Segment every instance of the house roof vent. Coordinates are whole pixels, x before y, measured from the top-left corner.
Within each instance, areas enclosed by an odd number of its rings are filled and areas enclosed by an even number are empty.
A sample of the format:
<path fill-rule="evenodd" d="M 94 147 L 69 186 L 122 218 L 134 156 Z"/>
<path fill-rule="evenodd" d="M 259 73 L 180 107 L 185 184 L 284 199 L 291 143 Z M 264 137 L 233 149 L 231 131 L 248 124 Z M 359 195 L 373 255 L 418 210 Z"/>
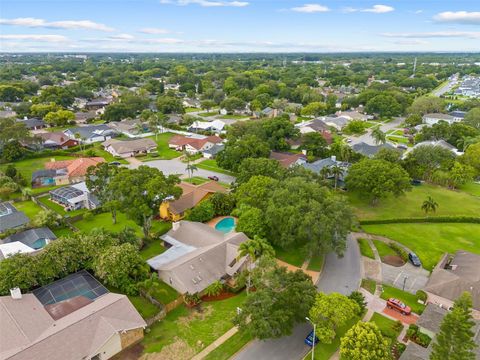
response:
<path fill-rule="evenodd" d="M 20 289 L 21 288 L 16 287 L 11 289 L 10 288 L 11 298 L 17 300 L 22 299 L 22 293 Z"/>

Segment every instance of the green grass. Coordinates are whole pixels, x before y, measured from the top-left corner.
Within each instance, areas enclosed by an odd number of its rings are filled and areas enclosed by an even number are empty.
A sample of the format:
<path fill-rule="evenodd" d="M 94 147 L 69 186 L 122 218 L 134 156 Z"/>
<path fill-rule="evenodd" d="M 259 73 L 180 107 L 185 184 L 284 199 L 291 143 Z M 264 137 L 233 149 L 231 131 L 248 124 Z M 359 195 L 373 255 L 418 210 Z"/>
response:
<path fill-rule="evenodd" d="M 184 109 L 186 113 L 196 112 L 201 110 L 201 109 L 194 107 L 187 107 Z"/>
<path fill-rule="evenodd" d="M 122 158 L 113 156 L 113 155 L 103 149 L 103 146 L 99 143 L 95 143 L 90 147 L 89 147 L 85 150 L 80 151 L 76 152 L 76 154 L 80 154 L 85 157 L 93 156 L 100 157 L 104 158 L 106 162 L 111 162 L 115 161 L 120 163 L 123 164 L 129 164 L 127 163 L 129 162 Z M 93 155 L 92 153 L 93 150 Z"/>
<path fill-rule="evenodd" d="M 43 211 L 43 209 L 38 205 L 29 199 L 28 201 L 15 202 L 13 205 L 18 210 L 24 212 L 25 215 L 31 220 L 39 213 Z"/>
<path fill-rule="evenodd" d="M 233 355 L 239 351 L 249 342 L 254 339 L 250 332 L 246 331 L 239 331 L 210 353 L 203 360 L 226 360 L 230 359 Z"/>
<path fill-rule="evenodd" d="M 378 327 L 382 334 L 386 337 L 392 340 L 396 340 L 400 333 L 403 327 L 396 328 L 397 322 L 380 314 L 375 312 L 369 321 L 375 323 Z"/>
<path fill-rule="evenodd" d="M 300 250 L 297 248 L 282 249 L 278 247 L 274 247 L 276 255 L 276 258 L 287 263 L 297 267 L 301 267 L 304 262 L 306 258 L 306 254 L 305 254 Z"/>
<path fill-rule="evenodd" d="M 322 270 L 323 265 L 325 257 L 322 253 L 321 255 L 317 255 L 312 257 L 307 268 L 307 270 L 309 270 L 318 272 Z"/>
<path fill-rule="evenodd" d="M 126 295 L 136 309 L 145 320 L 154 316 L 161 310 L 151 303 L 146 299 L 140 295 L 134 296 Z M 115 293 L 121 293 L 119 290 L 113 287 L 107 286 L 109 291 Z"/>
<path fill-rule="evenodd" d="M 218 166 L 216 160 L 211 159 L 207 159 L 195 165 L 199 168 L 206 170 L 208 170 L 233 176 L 234 175 L 233 173 Z"/>
<path fill-rule="evenodd" d="M 209 117 L 218 115 L 220 114 L 216 111 L 212 111 L 210 112 L 206 112 L 198 113 L 199 116 L 204 117 Z"/>
<path fill-rule="evenodd" d="M 240 115 L 229 114 L 225 115 L 221 115 L 220 119 L 245 119 L 250 117 L 247 115 Z"/>
<path fill-rule="evenodd" d="M 408 138 L 401 136 L 403 137 L 395 136 L 390 136 L 390 135 L 386 137 L 388 141 L 389 140 L 393 142 L 398 143 L 399 143 L 407 145 L 411 144 L 410 143 Z"/>
<path fill-rule="evenodd" d="M 44 164 L 50 161 L 53 157 L 56 161 L 69 160 L 74 159 L 74 157 L 68 156 L 49 156 L 45 157 L 32 159 L 28 159 L 22 160 L 12 163 L 27 181 L 29 184 L 31 181 L 33 172 L 44 169 Z M 5 170 L 9 164 L 2 164 L 0 167 L 0 171 L 5 171 Z"/>
<path fill-rule="evenodd" d="M 360 251 L 362 255 L 372 259 L 375 259 L 374 253 L 372 249 L 369 244 L 368 240 L 363 238 L 358 238 L 357 240 L 359 245 Z"/>
<path fill-rule="evenodd" d="M 84 219 L 74 222 L 73 225 L 81 231 L 85 232 L 89 232 L 95 228 L 102 228 L 108 231 L 119 232 L 125 228 L 125 227 L 129 227 L 135 230 L 137 236 L 141 237 L 143 234 L 141 228 L 137 225 L 131 220 L 127 219 L 123 213 L 117 213 L 117 223 L 113 225 L 112 218 L 110 211 L 105 213 L 97 214 L 92 219 L 88 220 Z"/>
<path fill-rule="evenodd" d="M 161 303 L 165 305 L 166 305 L 177 299 L 180 295 L 177 291 L 161 280 L 157 278 L 155 281 L 156 284 L 153 289 L 151 289 L 150 295 L 155 299 Z"/>
<path fill-rule="evenodd" d="M 146 243 L 145 243 L 144 247 L 140 250 L 140 256 L 145 260 L 147 260 L 160 254 L 167 250 L 163 247 L 162 242 L 160 239 L 153 239 Z"/>
<path fill-rule="evenodd" d="M 376 282 L 372 280 L 368 279 L 362 279 L 361 283 L 361 287 L 363 288 L 372 294 L 374 294 L 376 289 Z"/>
<path fill-rule="evenodd" d="M 149 154 L 145 156 L 138 158 L 142 161 L 159 160 L 169 160 L 183 155 L 179 152 L 169 148 L 168 146 L 168 142 L 175 134 L 167 132 L 165 133 L 161 133 L 156 136 L 149 137 L 157 143 L 157 154 L 155 155 Z"/>
<path fill-rule="evenodd" d="M 207 182 L 211 180 L 201 177 L 197 176 L 193 176 L 190 180 L 190 178 L 182 179 L 182 181 L 196 185 L 199 185 Z"/>
<path fill-rule="evenodd" d="M 145 334 L 142 344 L 145 352 L 160 352 L 164 346 L 171 344 L 177 339 L 184 341 L 197 353 L 210 344 L 227 331 L 233 327 L 232 320 L 236 314 L 237 307 L 241 307 L 244 302 L 246 297 L 245 292 L 234 297 L 220 301 L 201 303 L 202 313 L 199 313 L 182 305 L 168 313 L 163 320 L 152 325 L 149 332 Z M 203 346 L 199 345 L 200 342 Z"/>
<path fill-rule="evenodd" d="M 386 300 L 390 298 L 395 298 L 400 300 L 411 308 L 414 313 L 421 314 L 424 310 L 426 306 L 417 302 L 417 297 L 414 295 L 405 291 L 386 285 L 382 285 L 383 289 L 381 296 L 382 299 Z"/>
<path fill-rule="evenodd" d="M 319 343 L 315 345 L 315 349 L 314 360 L 327 360 L 331 358 L 331 357 L 337 350 L 340 346 L 340 340 L 351 327 L 357 323 L 360 319 L 359 317 L 355 317 L 349 321 L 343 326 L 339 327 L 337 330 L 337 335 L 332 342 L 333 343 L 327 344 Z M 311 360 L 311 350 L 304 358 L 304 360 Z"/>
<path fill-rule="evenodd" d="M 73 234 L 73 232 L 70 228 L 66 227 L 67 228 L 57 229 L 52 229 L 53 233 L 58 237 L 56 238 L 63 237 L 69 236 Z"/>
<path fill-rule="evenodd" d="M 459 250 L 464 250 L 480 254 L 480 224 L 444 223 L 430 223 L 428 224 L 398 224 L 376 225 L 366 225 L 362 227 L 366 232 L 387 237 L 405 245 L 417 254 L 422 262 L 424 268 L 431 271 L 445 252 L 453 253 Z"/>
<path fill-rule="evenodd" d="M 386 243 L 378 240 L 373 240 L 374 246 L 376 247 L 379 254 L 381 258 L 382 258 L 386 256 L 395 256 L 399 255 Z"/>
<path fill-rule="evenodd" d="M 385 219 L 415 217 L 424 217 L 425 213 L 421 210 L 422 202 L 430 195 L 439 205 L 435 214 L 431 214 L 428 216 L 479 216 L 480 202 L 480 198 L 471 195 L 464 192 L 450 190 L 438 186 L 426 184 L 413 187 L 412 191 L 408 192 L 404 196 L 398 197 L 393 196 L 380 200 L 377 206 L 371 206 L 368 200 L 361 198 L 357 193 L 347 192 L 349 201 L 354 208 L 357 215 L 360 219 Z"/>
<path fill-rule="evenodd" d="M 69 217 L 73 217 L 80 214 L 84 213 L 88 211 L 87 209 L 82 209 L 71 211 L 65 211 L 64 207 L 50 200 L 49 196 L 43 196 L 38 198 L 38 201 L 52 210 L 63 216 L 68 215 Z"/>
<path fill-rule="evenodd" d="M 480 184 L 472 182 L 461 186 L 460 185 L 460 190 L 471 195 L 473 195 L 479 197 L 480 197 Z"/>

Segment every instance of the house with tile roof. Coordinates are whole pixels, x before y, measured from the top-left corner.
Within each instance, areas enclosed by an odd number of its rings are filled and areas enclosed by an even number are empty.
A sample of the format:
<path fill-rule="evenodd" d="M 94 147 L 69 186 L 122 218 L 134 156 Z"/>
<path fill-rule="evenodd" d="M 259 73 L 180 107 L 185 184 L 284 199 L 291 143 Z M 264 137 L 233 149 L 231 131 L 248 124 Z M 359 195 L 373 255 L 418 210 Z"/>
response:
<path fill-rule="evenodd" d="M 50 171 L 51 179 L 48 183 L 51 185 L 64 185 L 78 183 L 84 181 L 88 168 L 99 164 L 105 162 L 105 159 L 101 157 L 91 157 L 87 158 L 79 158 L 71 160 L 53 161 L 45 163 L 45 170 Z M 38 178 L 45 175 L 45 171 L 43 170 L 32 173 L 32 184 L 38 184 Z M 45 184 L 44 180 L 41 184 Z"/>
<path fill-rule="evenodd" d="M 191 209 L 197 205 L 202 201 L 206 199 L 217 192 L 227 193 L 226 189 L 215 181 L 211 181 L 198 185 L 194 185 L 189 183 L 183 182 L 177 185 L 182 189 L 183 193 L 177 200 L 165 200 L 160 206 L 159 212 L 160 218 L 165 220 L 178 221 L 184 217 L 187 210 Z"/>
<path fill-rule="evenodd" d="M 240 244 L 248 240 L 247 236 L 243 233 L 232 232 L 226 233 L 221 232 L 206 224 L 181 220 L 173 224 L 173 228 L 161 237 L 167 250 L 161 254 L 146 261 L 158 273 L 160 278 L 175 289 L 181 294 L 194 294 L 199 293 L 216 281 L 228 281 L 237 273 L 243 269 L 246 258 L 238 258 L 238 249 Z"/>
<path fill-rule="evenodd" d="M 211 148 L 216 144 L 220 144 L 224 141 L 220 137 L 216 136 L 200 136 L 202 135 L 193 136 L 175 135 L 170 139 L 168 143 L 169 147 L 178 151 L 185 151 L 192 155 L 202 152 Z"/>
<path fill-rule="evenodd" d="M 0 296 L 0 360 L 30 360 L 37 359 L 60 360 L 101 360 L 110 358 L 142 340 L 146 323 L 125 295 L 110 293 L 87 272 L 81 271 L 27 294 L 22 294 L 18 288 L 11 290 L 11 296 Z M 69 289 L 68 293 L 63 289 Z"/>

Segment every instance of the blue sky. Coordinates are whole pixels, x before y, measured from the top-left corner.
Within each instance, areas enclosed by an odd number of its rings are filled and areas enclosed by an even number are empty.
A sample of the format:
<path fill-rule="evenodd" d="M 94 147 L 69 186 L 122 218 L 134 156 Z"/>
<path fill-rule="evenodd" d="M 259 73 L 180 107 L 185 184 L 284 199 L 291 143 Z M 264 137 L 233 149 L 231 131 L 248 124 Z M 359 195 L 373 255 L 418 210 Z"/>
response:
<path fill-rule="evenodd" d="M 144 52 L 243 52 L 252 51 L 283 52 L 304 51 L 309 52 L 372 51 L 480 51 L 480 5 L 477 0 L 382 0 L 374 1 L 352 0 L 307 1 L 287 0 L 273 1 L 265 0 L 45 0 L 2 0 L 0 4 L 0 50 L 4 52 L 48 51 L 91 52 L 101 51 Z"/>

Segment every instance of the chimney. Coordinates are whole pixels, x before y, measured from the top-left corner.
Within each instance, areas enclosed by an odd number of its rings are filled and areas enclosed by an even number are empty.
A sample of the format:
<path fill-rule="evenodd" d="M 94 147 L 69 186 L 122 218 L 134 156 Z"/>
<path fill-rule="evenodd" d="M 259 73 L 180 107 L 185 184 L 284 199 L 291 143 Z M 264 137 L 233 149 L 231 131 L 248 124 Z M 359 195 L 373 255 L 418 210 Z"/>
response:
<path fill-rule="evenodd" d="M 10 289 L 11 297 L 16 300 L 22 299 L 22 295 L 21 290 L 17 287 Z"/>
<path fill-rule="evenodd" d="M 180 226 L 180 222 L 178 220 L 177 222 L 173 222 L 172 225 L 172 230 L 176 231 L 177 230 L 178 230 Z"/>
<path fill-rule="evenodd" d="M 333 155 L 331 156 L 331 160 L 336 162 L 336 157 L 337 156 Z"/>

